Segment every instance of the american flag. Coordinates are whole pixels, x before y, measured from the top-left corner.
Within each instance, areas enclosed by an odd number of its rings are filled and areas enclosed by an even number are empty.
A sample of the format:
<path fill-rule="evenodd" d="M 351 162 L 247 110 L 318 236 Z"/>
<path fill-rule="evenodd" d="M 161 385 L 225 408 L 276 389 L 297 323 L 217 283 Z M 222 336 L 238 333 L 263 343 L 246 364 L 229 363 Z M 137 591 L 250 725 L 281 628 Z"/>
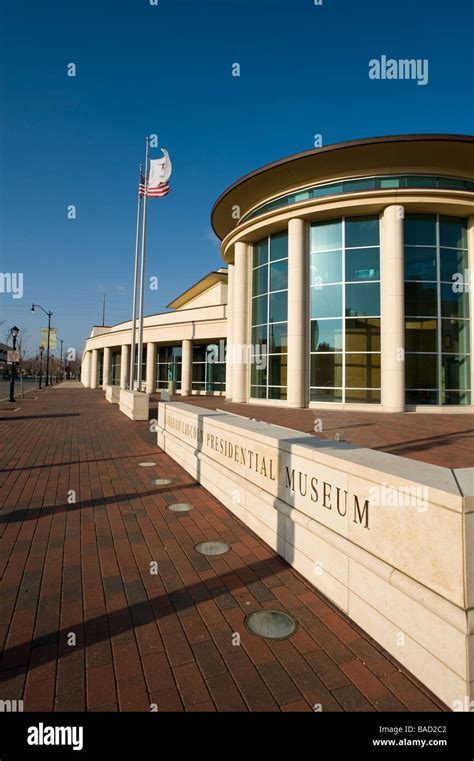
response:
<path fill-rule="evenodd" d="M 162 197 L 168 194 L 170 191 L 169 181 L 163 182 L 165 183 L 160 183 L 157 187 L 149 188 L 147 190 L 147 197 Z M 145 196 L 145 177 L 143 171 L 140 171 L 139 180 L 139 196 Z"/>

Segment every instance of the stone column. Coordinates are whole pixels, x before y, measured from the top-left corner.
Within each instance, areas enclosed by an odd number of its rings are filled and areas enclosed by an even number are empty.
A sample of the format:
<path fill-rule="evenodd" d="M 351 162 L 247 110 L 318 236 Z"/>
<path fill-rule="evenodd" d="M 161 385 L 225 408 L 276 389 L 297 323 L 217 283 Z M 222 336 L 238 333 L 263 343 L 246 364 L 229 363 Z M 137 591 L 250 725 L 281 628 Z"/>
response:
<path fill-rule="evenodd" d="M 382 404 L 387 412 L 402 412 L 405 408 L 405 364 L 404 360 L 405 338 L 404 299 L 404 207 L 397 205 L 392 205 L 385 208 L 382 218 L 380 259 L 381 263 L 381 364 Z"/>
<path fill-rule="evenodd" d="M 92 350 L 92 358 L 91 379 L 91 383 L 90 385 L 92 389 L 98 388 L 98 355 L 99 353 L 97 349 Z"/>
<path fill-rule="evenodd" d="M 468 218 L 468 273 L 463 273 L 464 281 L 464 288 L 469 290 L 470 330 L 470 361 L 471 383 L 471 405 L 474 405 L 474 214 Z"/>
<path fill-rule="evenodd" d="M 121 359 L 120 382 L 120 389 L 125 390 L 128 388 L 129 370 L 130 350 L 130 346 L 127 344 L 121 346 Z"/>
<path fill-rule="evenodd" d="M 153 394 L 156 390 L 156 354 L 157 348 L 156 343 L 148 342 L 146 352 L 146 394 Z"/>
<path fill-rule="evenodd" d="M 90 388 L 91 380 L 91 352 L 87 351 L 84 356 L 81 368 L 81 382 L 86 388 Z"/>
<path fill-rule="evenodd" d="M 105 347 L 103 353 L 103 382 L 102 387 L 104 388 L 111 383 L 110 377 L 111 367 L 111 350 L 109 347 Z"/>
<path fill-rule="evenodd" d="M 189 339 L 182 339 L 182 359 L 181 382 L 181 395 L 183 396 L 190 395 L 192 390 L 192 341 Z"/>
<path fill-rule="evenodd" d="M 226 322 L 227 326 L 227 334 L 226 339 L 227 343 L 226 368 L 226 373 L 225 377 L 226 381 L 226 398 L 230 400 L 232 399 L 232 376 L 233 372 L 232 357 L 233 331 L 233 292 L 234 270 L 234 264 L 228 264 L 228 276 L 227 299 L 227 308 L 226 312 L 227 318 Z"/>
<path fill-rule="evenodd" d="M 306 222 L 301 219 L 290 219 L 288 225 L 288 392 L 288 406 L 297 408 L 304 407 L 306 403 L 306 387 L 308 383 L 307 372 L 307 362 L 308 348 L 307 344 L 308 326 L 307 301 L 306 293 L 309 274 L 309 269 L 307 265 L 307 229 Z"/>
<path fill-rule="evenodd" d="M 233 345 L 232 352 L 233 356 L 232 385 L 232 401 L 238 403 L 247 402 L 247 366 L 246 362 L 247 354 L 245 350 L 248 337 L 248 321 L 249 317 L 248 290 L 248 244 L 243 242 L 236 242 L 234 249 L 233 298 Z"/>

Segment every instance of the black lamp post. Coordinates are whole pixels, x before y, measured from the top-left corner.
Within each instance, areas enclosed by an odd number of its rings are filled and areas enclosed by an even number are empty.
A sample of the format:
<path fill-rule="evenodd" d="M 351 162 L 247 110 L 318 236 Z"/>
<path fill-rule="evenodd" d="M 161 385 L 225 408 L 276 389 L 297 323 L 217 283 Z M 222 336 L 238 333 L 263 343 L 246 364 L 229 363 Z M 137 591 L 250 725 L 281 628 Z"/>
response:
<path fill-rule="evenodd" d="M 53 313 L 50 311 L 46 311 L 41 305 L 33 304 L 30 310 L 34 312 L 36 307 L 40 308 L 48 317 L 48 331 L 47 346 L 46 369 L 46 379 L 45 386 L 49 386 L 49 363 L 50 341 L 51 317 Z"/>
<path fill-rule="evenodd" d="M 42 388 L 42 365 L 43 357 L 44 347 L 39 347 L 39 390 L 43 389 Z"/>
<path fill-rule="evenodd" d="M 64 340 L 58 337 L 58 340 L 60 344 L 60 350 L 59 371 L 59 379 L 60 381 L 64 380 L 63 363 L 63 346 Z"/>
<path fill-rule="evenodd" d="M 53 383 L 53 364 L 54 356 L 52 353 L 50 356 L 51 363 L 50 361 L 50 384 L 52 387 Z"/>
<path fill-rule="evenodd" d="M 10 395 L 9 402 L 15 403 L 14 393 L 16 362 L 15 364 L 14 354 L 13 354 L 11 372 L 10 391 Z M 16 349 L 16 340 L 20 329 L 14 325 L 10 331 L 12 337 L 13 345 L 13 353 L 15 353 Z"/>

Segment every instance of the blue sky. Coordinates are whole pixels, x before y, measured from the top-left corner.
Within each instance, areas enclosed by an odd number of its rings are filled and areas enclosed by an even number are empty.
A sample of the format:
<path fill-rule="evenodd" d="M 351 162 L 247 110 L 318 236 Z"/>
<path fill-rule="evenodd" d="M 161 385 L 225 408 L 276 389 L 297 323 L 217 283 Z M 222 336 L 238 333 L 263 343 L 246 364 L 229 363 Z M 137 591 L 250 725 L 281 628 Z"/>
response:
<path fill-rule="evenodd" d="M 0 142 L 1 180 L 0 235 L 0 271 L 24 273 L 23 299 L 0 293 L 0 340 L 14 322 L 27 332 L 30 352 L 37 348 L 43 316 L 29 312 L 32 300 L 53 311 L 53 321 L 66 345 L 80 351 L 92 324 L 100 324 L 102 293 L 107 293 L 107 324 L 130 319 L 138 164 L 144 157 L 145 135 L 157 132 L 160 145 L 169 150 L 173 163 L 172 194 L 149 202 L 147 274 L 159 277 L 159 291 L 146 291 L 146 314 L 164 310 L 167 303 L 205 273 L 221 265 L 218 244 L 208 221 L 212 204 L 227 185 L 264 163 L 313 147 L 314 133 L 322 134 L 324 144 L 370 136 L 423 132 L 473 133 L 472 1 L 402 0 L 392 4 L 375 0 L 324 0 L 320 7 L 311 0 L 161 0 L 153 7 L 148 0 L 82 0 L 78 2 L 22 0 L 21 4 L 2 1 L 0 84 L 2 105 Z M 395 58 L 429 59 L 429 83 L 422 87 L 414 81 L 375 81 L 368 78 L 368 61 L 383 54 Z M 76 205 L 76 220 L 67 219 L 68 205 Z M 240 63 L 241 77 L 232 77 L 232 63 Z M 67 77 L 67 64 L 76 64 L 76 77 Z"/>

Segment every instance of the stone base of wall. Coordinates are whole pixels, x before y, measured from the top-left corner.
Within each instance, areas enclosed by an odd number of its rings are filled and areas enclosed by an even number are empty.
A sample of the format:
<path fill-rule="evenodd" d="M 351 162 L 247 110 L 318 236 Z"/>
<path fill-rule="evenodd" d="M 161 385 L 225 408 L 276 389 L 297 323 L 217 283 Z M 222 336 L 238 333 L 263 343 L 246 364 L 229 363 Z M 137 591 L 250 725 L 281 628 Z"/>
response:
<path fill-rule="evenodd" d="M 474 663 L 474 469 L 451 470 L 308 435 L 288 429 L 182 403 L 159 403 L 157 444 L 318 589 L 328 597 L 451 708 L 466 711 L 474 697 L 473 681 Z"/>
<path fill-rule="evenodd" d="M 113 385 L 105 385 L 105 392 L 106 400 L 114 404 L 120 402 L 120 387 Z"/>
<path fill-rule="evenodd" d="M 122 390 L 121 388 L 119 396 L 119 409 L 132 420 L 137 421 L 141 421 L 148 420 L 149 416 L 149 395 L 135 391 Z"/>

